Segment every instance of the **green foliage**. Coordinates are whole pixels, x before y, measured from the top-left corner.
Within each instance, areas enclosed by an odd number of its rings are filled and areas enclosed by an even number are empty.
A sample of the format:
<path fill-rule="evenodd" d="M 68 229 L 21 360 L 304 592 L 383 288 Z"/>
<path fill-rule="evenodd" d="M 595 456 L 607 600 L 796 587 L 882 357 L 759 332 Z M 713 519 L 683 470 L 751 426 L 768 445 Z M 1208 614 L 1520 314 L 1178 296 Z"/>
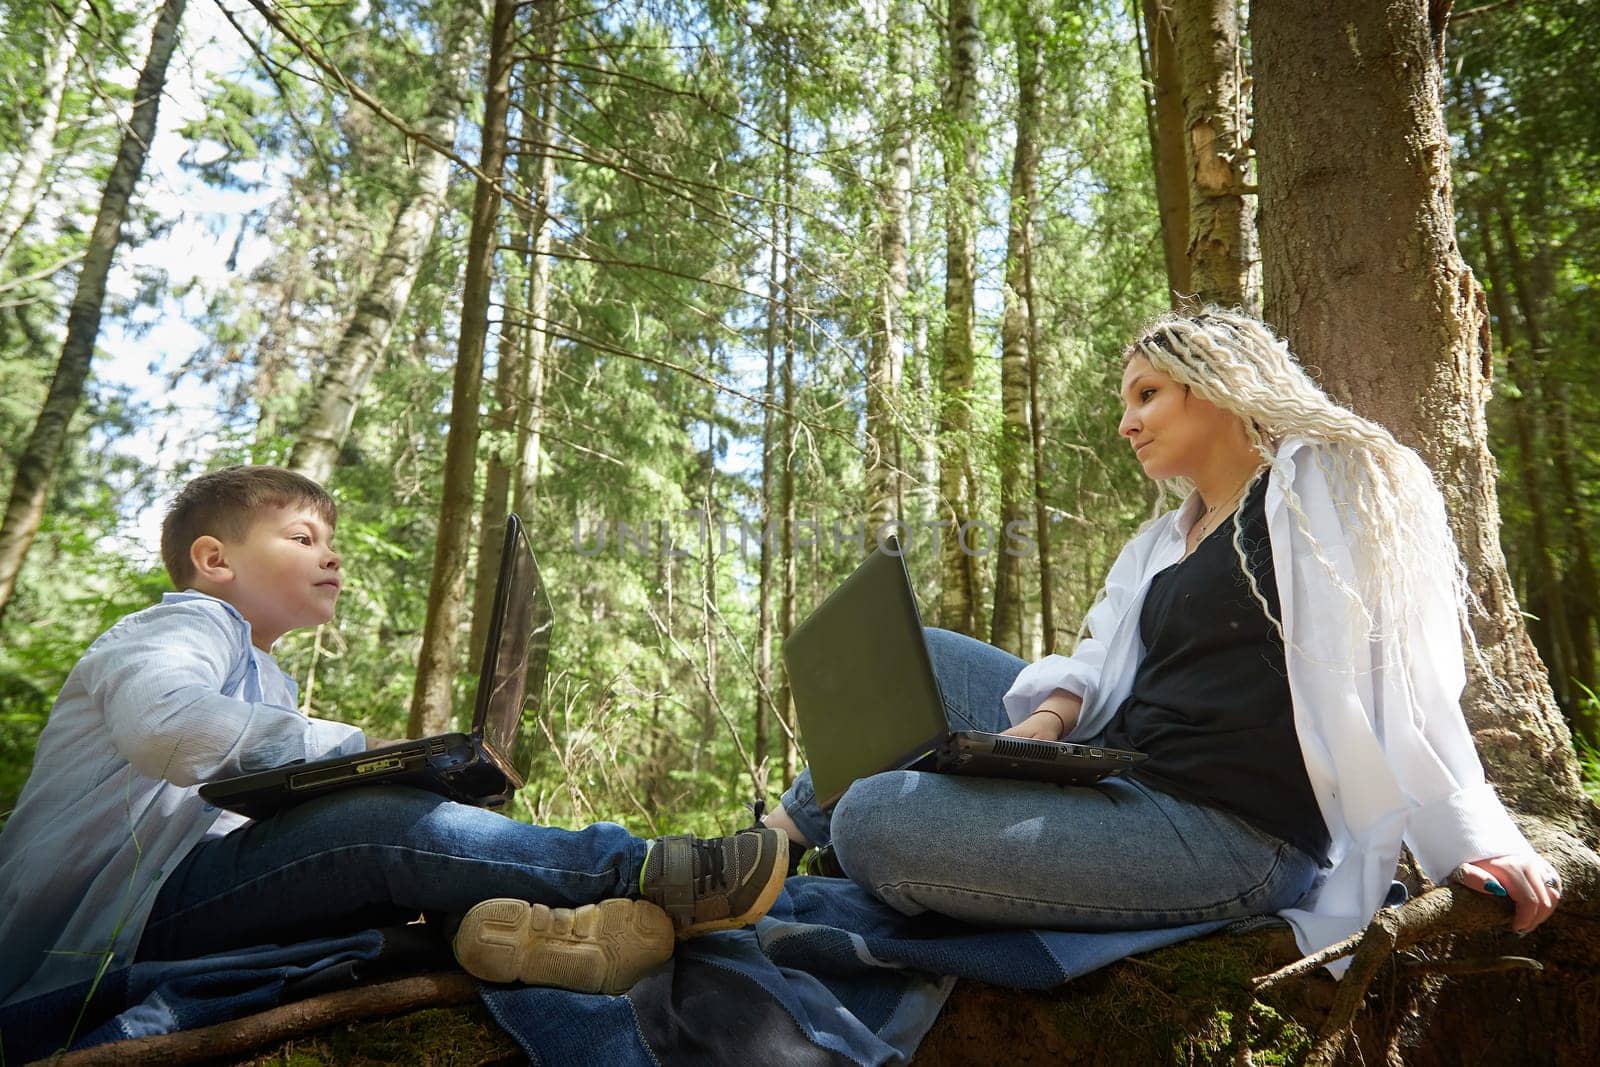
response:
<path fill-rule="evenodd" d="M 785 455 L 805 542 L 796 553 L 795 617 L 802 618 L 860 558 L 865 409 L 863 368 L 887 271 L 878 242 L 889 135 L 909 128 L 917 151 L 911 205 L 904 386 L 895 407 L 909 480 L 904 513 L 913 524 L 937 517 L 915 457 L 933 446 L 944 265 L 940 26 L 923 6 L 643 1 L 563 18 L 549 56 L 530 22 L 541 5 L 520 6 L 512 151 L 534 152 L 536 92 L 549 57 L 556 81 L 548 352 L 538 409 L 542 452 L 526 518 L 559 614 L 551 686 L 530 736 L 535 770 L 514 814 L 566 826 L 608 817 L 643 832 L 732 829 L 764 770 L 773 797 L 780 741 L 754 753 L 760 526 L 776 515 L 777 487 L 762 488 L 761 454 L 779 443 L 784 405 L 792 408 L 796 447 Z M 412 179 L 407 139 L 331 83 L 286 41 L 241 21 L 271 66 L 251 57 L 208 87 L 206 115 L 181 130 L 192 180 L 222 189 L 283 188 L 269 208 L 218 226 L 223 240 L 271 240 L 265 263 L 170 294 L 153 274 L 143 288 L 160 315 L 184 299 L 203 343 L 160 375 L 209 385 L 225 429 L 198 454 L 120 460 L 115 444 L 154 418 L 105 393 L 79 424 L 72 457 L 7 617 L 0 659 L 0 801 L 15 794 L 46 706 L 76 656 L 114 617 L 154 600 L 165 582 L 144 553 L 112 539 L 146 503 L 193 471 L 231 461 L 281 462 Z M 1044 445 L 1043 493 L 1051 518 L 1057 646 L 1069 644 L 1117 549 L 1149 513 L 1155 497 L 1114 430 L 1121 346 L 1166 301 L 1138 60 L 1126 5 L 1081 5 L 1038 20 L 1044 111 L 1034 272 Z M 416 289 L 369 384 L 331 481 L 348 581 L 337 620 L 315 633 L 289 634 L 275 651 L 312 713 L 353 721 L 378 738 L 404 731 L 435 544 L 473 177 L 458 169 Z M 1568 418 L 1579 496 L 1565 523 L 1592 528 L 1600 449 L 1582 391 L 1600 325 L 1593 299 L 1600 134 L 1587 98 L 1594 35 L 1575 32 L 1580 4 L 1489 5 L 1455 30 L 1449 88 L 1463 248 L 1475 262 L 1483 255 L 1482 212 L 1505 209 L 1528 250 L 1546 342 L 1533 401 L 1549 426 Z M 971 448 L 979 519 L 998 515 L 999 321 L 1015 86 L 1011 4 L 982 4 L 978 349 Z M 454 7 L 409 1 L 282 8 L 319 52 L 406 123 L 419 123 L 438 76 L 439 35 Z M 104 28 L 70 82 L 67 128 L 52 162 L 55 227 L 30 227 L 6 270 L 38 270 L 83 246 L 83 204 L 107 166 L 117 130 L 99 93 L 114 97 L 134 14 L 100 3 Z M 10 456 L 43 397 L 68 274 L 45 274 L 0 312 L 0 431 Z M 0 146 L 14 145 L 32 117 L 33 57 L 54 17 L 41 5 L 1 4 L 10 32 L 0 44 Z M 526 270 L 514 260 L 516 212 L 502 211 L 488 374 L 501 330 L 519 339 Z M 1502 494 L 1512 568 L 1524 590 L 1537 583 L 1521 493 Z M 895 100 L 888 19 L 903 9 L 915 54 L 908 101 Z M 919 527 L 908 563 L 928 611 L 938 598 L 937 554 Z M 1024 560 L 1024 638 L 1039 651 L 1037 560 Z M 766 392 L 766 364 L 787 351 L 795 369 L 792 395 Z M 466 159 L 477 153 L 481 102 L 471 102 L 456 143 Z M 1504 422 L 1505 388 L 1492 414 L 1503 468 L 1517 455 Z M 157 241 L 178 209 L 149 205 L 140 236 Z M 456 683 L 458 716 L 470 707 L 474 666 L 463 659 Z M 509 189 L 527 200 L 531 168 L 513 164 Z M 700 509 L 710 509 L 712 538 L 698 537 Z"/>

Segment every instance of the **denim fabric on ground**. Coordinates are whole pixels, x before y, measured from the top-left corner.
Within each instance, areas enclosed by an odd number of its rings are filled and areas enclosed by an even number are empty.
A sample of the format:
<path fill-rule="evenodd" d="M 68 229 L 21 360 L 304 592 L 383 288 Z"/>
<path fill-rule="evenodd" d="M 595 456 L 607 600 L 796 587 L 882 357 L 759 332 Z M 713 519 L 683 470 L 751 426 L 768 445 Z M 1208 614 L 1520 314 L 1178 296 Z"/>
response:
<path fill-rule="evenodd" d="M 0 1041 L 5 1063 L 27 1063 L 69 1046 L 76 1049 L 132 1038 L 160 1035 L 215 1024 L 266 1010 L 286 1000 L 285 992 L 297 985 L 306 995 L 318 991 L 302 982 L 340 969 L 352 980 L 383 966 L 439 965 L 439 955 L 420 948 L 417 940 L 399 931 L 369 930 L 353 935 L 286 946 L 264 946 L 191 960 L 141 963 L 109 973 L 97 984 L 86 982 L 0 1009 Z M 365 971 L 351 964 L 367 964 Z"/>
<path fill-rule="evenodd" d="M 637 1065 L 750 1061 L 888 1064 L 907 1062 L 936 1019 L 958 976 L 1017 988 L 1048 989 L 1126 956 L 1209 933 L 1226 925 L 1221 921 L 1157 930 L 1092 933 L 983 929 L 931 915 L 906 916 L 844 879 L 791 878 L 771 913 L 752 930 L 733 931 L 683 942 L 674 958 L 619 999 L 542 989 L 488 988 L 483 995 L 497 1021 L 511 1033 L 535 1062 Z"/>
<path fill-rule="evenodd" d="M 481 994 L 493 1017 L 537 1063 L 614 1065 L 751 1061 L 886 1064 L 907 1062 L 937 1017 L 958 975 L 1018 988 L 1048 989 L 1122 957 L 1211 932 L 1224 924 L 1206 923 L 1161 930 L 1094 933 L 983 929 L 930 915 L 905 916 L 845 879 L 790 879 L 770 915 L 753 929 L 715 934 L 681 943 L 675 957 L 622 996 L 589 995 L 552 989 L 484 986 Z M 285 984 L 354 959 L 375 959 L 384 951 L 384 934 L 373 932 L 286 948 L 267 947 L 179 963 L 146 963 L 106 976 L 94 1001 L 95 1029 L 74 1043 L 79 1046 L 208 1025 L 277 1005 Z M 22 1062 L 58 1048 L 83 1002 L 81 988 L 23 1002 L 0 1013 L 7 1062 Z"/>

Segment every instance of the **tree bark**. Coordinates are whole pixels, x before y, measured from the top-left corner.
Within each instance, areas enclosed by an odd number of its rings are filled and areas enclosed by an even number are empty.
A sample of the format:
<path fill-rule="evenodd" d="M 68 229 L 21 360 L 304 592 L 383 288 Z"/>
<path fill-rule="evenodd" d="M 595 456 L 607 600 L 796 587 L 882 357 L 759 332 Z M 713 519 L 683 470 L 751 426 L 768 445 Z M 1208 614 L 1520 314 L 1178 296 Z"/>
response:
<path fill-rule="evenodd" d="M 797 614 L 796 503 L 794 469 L 796 444 L 794 378 L 795 350 L 794 324 L 795 274 L 793 202 L 796 190 L 794 151 L 792 72 L 792 41 L 787 41 L 782 94 L 781 237 L 783 262 L 780 319 L 782 354 L 780 377 L 782 400 L 780 455 L 780 539 L 781 595 L 777 634 L 781 646 L 795 627 Z M 784 783 L 791 782 L 798 768 L 798 753 L 795 741 L 792 687 L 785 671 L 774 703 L 783 726 L 781 770 Z"/>
<path fill-rule="evenodd" d="M 1526 495 L 1533 544 L 1526 586 L 1531 604 L 1539 605 L 1537 612 L 1545 622 L 1548 639 L 1542 647 L 1547 652 L 1553 691 L 1559 704 L 1571 707 L 1570 685 L 1572 642 L 1567 626 L 1567 607 L 1556 558 L 1552 550 L 1546 495 L 1541 484 L 1540 443 L 1536 425 L 1538 388 L 1528 365 L 1530 353 L 1517 337 L 1507 297 L 1508 287 L 1501 259 L 1485 211 L 1478 214 L 1485 265 L 1491 285 L 1486 297 L 1499 324 L 1507 374 L 1518 394 L 1507 401 L 1516 445 L 1520 487 Z"/>
<path fill-rule="evenodd" d="M 889 58 L 886 127 L 882 147 L 883 161 L 879 200 L 878 241 L 881 274 L 867 364 L 866 399 L 866 522 L 873 532 L 901 518 L 902 504 L 900 457 L 901 381 L 903 376 L 905 335 L 903 316 L 908 286 L 907 224 L 912 176 L 911 105 L 913 62 L 907 0 L 896 0 L 888 15 Z"/>
<path fill-rule="evenodd" d="M 979 161 L 977 117 L 977 76 L 982 39 L 975 0 L 949 0 L 947 10 L 946 80 L 943 99 L 946 244 L 945 320 L 937 442 L 940 460 L 941 577 L 939 611 L 940 627 L 976 636 L 980 593 L 975 555 L 963 547 L 973 515 L 973 487 L 970 474 L 971 392 L 974 375 L 974 332 Z"/>
<path fill-rule="evenodd" d="M 532 413 L 529 394 L 533 373 L 529 340 L 544 335 L 532 321 L 531 296 L 536 259 L 534 230 L 543 236 L 547 229 L 545 213 L 519 208 L 510 256 L 517 269 L 508 269 L 505 279 L 493 403 L 484 421 L 487 452 L 484 488 L 479 510 L 477 555 L 468 648 L 469 669 L 481 662 L 501 563 L 505 514 L 511 501 L 527 495 L 512 488 L 522 470 L 527 422 Z M 538 148 L 536 156 L 521 151 L 516 160 L 516 179 L 530 199 L 537 200 L 543 188 L 543 173 L 554 158 L 546 148 Z M 533 117 L 540 128 L 533 143 L 542 146 L 552 143 L 547 133 L 551 115 L 543 106 L 543 88 L 554 76 L 546 67 L 532 90 L 524 83 L 523 120 Z M 553 0 L 543 0 L 535 5 L 535 30 L 547 46 L 555 23 Z"/>
<path fill-rule="evenodd" d="M 777 548 L 769 534 L 774 517 L 777 473 L 775 468 L 778 430 L 774 409 L 778 395 L 778 372 L 777 349 L 780 308 L 779 252 L 780 210 L 779 196 L 774 195 L 770 212 L 770 237 L 765 337 L 766 372 L 762 418 L 762 457 L 760 506 L 761 534 L 759 553 L 757 660 L 757 686 L 754 729 L 755 737 L 754 761 L 760 766 L 767 758 L 770 750 L 769 727 L 775 713 L 773 694 L 773 570 Z"/>
<path fill-rule="evenodd" d="M 446 731 L 452 716 L 452 684 L 456 671 L 458 622 L 462 605 L 472 513 L 484 351 L 487 333 L 492 267 L 505 156 L 515 0 L 494 0 L 480 163 L 467 250 L 465 284 L 444 469 L 444 483 L 422 642 L 408 723 L 408 736 L 417 737 Z"/>
<path fill-rule="evenodd" d="M 1003 297 L 1001 381 L 1003 422 L 999 453 L 1000 495 L 1000 530 L 993 543 L 996 571 L 989 643 L 1022 656 L 1023 591 L 1021 557 L 1010 549 L 1009 531 L 1026 526 L 1028 494 L 1024 465 L 1029 458 L 1031 429 L 1029 413 L 1033 363 L 1030 291 L 1033 219 L 1040 149 L 1038 137 L 1042 102 L 1039 83 L 1041 43 L 1037 9 L 1031 4 L 1022 4 L 1012 13 L 1018 97 L 1010 197 L 1005 285 Z"/>
<path fill-rule="evenodd" d="M 289 458 L 287 466 L 319 482 L 326 482 L 332 474 L 371 375 L 407 305 L 445 204 L 449 174 L 449 159 L 438 153 L 420 146 L 412 190 L 398 208 L 375 273 L 356 300 L 354 315 L 325 360 Z M 466 104 L 473 57 L 481 41 L 483 15 L 482 0 L 454 0 L 450 19 L 443 32 L 437 77 L 421 128 L 436 143 L 453 144 L 455 125 Z"/>
<path fill-rule="evenodd" d="M 1177 46 L 1182 77 L 1190 226 L 1187 253 L 1195 302 L 1260 312 L 1259 294 L 1252 280 L 1252 267 L 1257 258 L 1253 195 L 1248 194 L 1247 102 L 1236 0 L 1174 0 Z"/>
<path fill-rule="evenodd" d="M 1570 830 L 1589 820 L 1589 805 L 1581 799 L 1571 739 L 1522 622 L 1498 539 L 1499 512 L 1484 410 L 1491 369 L 1485 296 L 1456 248 L 1449 167 L 1450 149 L 1441 111 L 1442 10 L 1423 5 L 1357 0 L 1326 8 L 1266 0 L 1253 5 L 1251 20 L 1257 100 L 1256 142 L 1261 183 L 1266 315 L 1333 396 L 1382 423 L 1425 458 L 1443 487 L 1454 533 L 1482 611 L 1474 613 L 1473 629 L 1485 663 L 1505 685 L 1490 686 L 1471 656 L 1464 710 L 1492 779 L 1512 806 Z"/>
<path fill-rule="evenodd" d="M 1574 682 L 1593 693 L 1596 687 L 1596 649 L 1592 636 L 1594 568 L 1582 513 L 1578 508 L 1569 437 L 1563 431 L 1563 414 L 1544 397 L 1544 369 L 1550 353 L 1541 324 L 1540 295 L 1522 251 L 1510 207 L 1502 193 L 1497 212 L 1506 257 L 1510 292 L 1520 313 L 1527 341 L 1529 396 L 1539 394 L 1540 425 L 1554 420 L 1554 443 L 1547 447 L 1557 473 L 1555 511 L 1560 514 L 1572 563 L 1570 576 L 1553 561 L 1550 570 L 1552 613 L 1560 612 L 1560 618 L 1551 617 L 1552 630 L 1565 640 L 1567 676 L 1557 675 L 1558 696 Z M 1600 743 L 1600 724 L 1592 701 L 1582 701 L 1578 693 L 1568 691 L 1562 704 L 1577 711 L 1579 729 L 1590 742 Z M 1546 557 L 1555 561 L 1554 543 L 1546 542 Z M 1538 506 L 1545 508 L 1541 495 Z"/>
<path fill-rule="evenodd" d="M 69 423 L 81 404 L 103 311 L 107 280 L 133 193 L 157 128 L 158 107 L 187 0 L 166 0 L 157 16 L 146 61 L 135 88 L 133 109 L 102 195 L 69 313 L 66 336 L 46 398 L 16 465 L 14 479 L 0 530 L 0 620 L 12 597 L 19 572 L 36 535 L 65 444 Z"/>
<path fill-rule="evenodd" d="M 0 269 L 4 266 L 11 250 L 38 203 L 44 171 L 52 155 L 66 95 L 67 73 L 88 21 L 77 23 L 79 3 L 74 0 L 59 15 L 63 23 L 61 34 L 52 42 L 54 46 L 46 58 L 38 89 L 39 119 L 30 131 L 18 157 L 11 163 L 12 177 L 0 206 Z"/>
<path fill-rule="evenodd" d="M 541 469 L 542 431 L 545 422 L 543 402 L 551 352 L 549 316 L 551 295 L 553 229 L 550 210 L 555 197 L 556 157 L 548 148 L 539 155 L 536 200 L 538 207 L 528 279 L 526 323 L 523 332 L 522 377 L 518 384 L 516 468 L 513 474 L 512 510 L 531 517 Z M 557 132 L 558 85 L 555 57 L 561 20 L 560 0 L 550 0 L 545 29 L 546 57 L 540 104 L 540 141 L 546 145 L 554 145 Z"/>
<path fill-rule="evenodd" d="M 1136 32 L 1142 29 L 1140 40 L 1144 76 L 1146 83 L 1145 106 L 1170 303 L 1175 310 L 1193 293 L 1188 252 L 1190 236 L 1188 171 L 1183 102 L 1183 85 L 1172 12 L 1161 0 L 1142 0 L 1142 17 L 1136 23 Z"/>

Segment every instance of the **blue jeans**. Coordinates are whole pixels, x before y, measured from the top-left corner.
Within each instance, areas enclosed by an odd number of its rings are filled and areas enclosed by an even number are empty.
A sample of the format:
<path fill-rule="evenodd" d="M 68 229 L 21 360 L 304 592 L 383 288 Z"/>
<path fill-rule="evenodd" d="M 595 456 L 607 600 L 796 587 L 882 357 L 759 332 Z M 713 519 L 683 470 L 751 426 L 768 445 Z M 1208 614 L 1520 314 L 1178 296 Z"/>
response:
<path fill-rule="evenodd" d="M 619 826 L 600 822 L 577 832 L 529 825 L 490 811 L 452 802 L 424 791 L 399 786 L 348 790 L 319 798 L 197 845 L 163 884 L 141 940 L 139 954 L 142 959 L 178 959 L 244 946 L 295 941 L 410 921 L 423 912 L 458 914 L 487 898 L 512 897 L 553 906 L 573 907 L 612 897 L 635 896 L 648 844 Z"/>
<path fill-rule="evenodd" d="M 1275 912 L 1294 905 L 1313 883 L 1318 867 L 1309 855 L 1222 810 L 1165 793 L 1128 778 L 1112 778 L 1089 786 L 1063 786 L 896 770 L 856 781 L 830 813 L 819 810 L 808 773 L 803 770 L 781 800 L 787 813 L 814 844 L 832 841 L 840 864 L 852 879 L 903 913 L 933 911 L 974 923 L 1094 930 L 1149 928 Z M 999 731 L 1009 727 L 1001 699 L 1025 664 L 1008 653 L 963 635 L 928 628 L 926 640 L 951 728 Z"/>

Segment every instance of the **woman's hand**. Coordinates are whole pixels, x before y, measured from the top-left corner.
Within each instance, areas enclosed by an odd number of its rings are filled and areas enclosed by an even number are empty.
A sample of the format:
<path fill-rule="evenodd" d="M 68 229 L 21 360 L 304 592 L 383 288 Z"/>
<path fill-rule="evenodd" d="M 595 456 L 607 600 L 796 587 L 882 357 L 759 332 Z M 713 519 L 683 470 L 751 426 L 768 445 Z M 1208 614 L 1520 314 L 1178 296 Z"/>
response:
<path fill-rule="evenodd" d="M 1078 695 L 1062 689 L 1057 689 L 1040 703 L 1032 715 L 1021 723 L 1003 732 L 1004 735 L 1049 741 L 1055 741 L 1067 735 L 1076 723 L 1082 706 L 1082 700 Z"/>
<path fill-rule="evenodd" d="M 1516 905 L 1511 929 L 1521 936 L 1533 930 L 1550 916 L 1560 900 L 1560 880 L 1555 868 L 1544 858 L 1532 852 L 1526 852 L 1484 859 L 1462 864 L 1455 873 L 1456 880 L 1467 887 L 1488 895 L 1507 897 Z"/>
<path fill-rule="evenodd" d="M 1057 741 L 1063 733 L 1062 720 L 1058 714 L 1049 710 L 1041 709 L 1019 724 L 1004 731 L 1002 735 L 1049 741 Z"/>

